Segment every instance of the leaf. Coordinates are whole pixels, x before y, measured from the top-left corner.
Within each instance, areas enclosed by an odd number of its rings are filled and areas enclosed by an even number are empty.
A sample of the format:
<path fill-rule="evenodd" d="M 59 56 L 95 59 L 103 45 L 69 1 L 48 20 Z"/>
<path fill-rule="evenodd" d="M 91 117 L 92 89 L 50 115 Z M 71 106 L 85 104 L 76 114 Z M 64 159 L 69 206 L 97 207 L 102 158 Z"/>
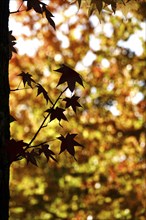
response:
<path fill-rule="evenodd" d="M 26 144 L 28 143 L 26 143 L 22 141 L 23 140 L 17 141 L 13 139 L 12 139 L 8 141 L 7 141 L 5 145 L 6 145 L 6 148 L 8 155 L 9 162 L 12 163 L 14 161 L 18 160 L 19 158 L 19 156 L 23 156 L 23 158 L 25 153 L 23 147 L 28 145 Z"/>
<path fill-rule="evenodd" d="M 97 8 L 100 14 L 100 11 L 101 13 L 103 6 L 103 4 L 102 0 L 99 0 L 95 2 Z"/>
<path fill-rule="evenodd" d="M 61 108 L 57 107 L 54 109 L 55 108 L 51 108 L 45 111 L 50 113 L 50 121 L 55 120 L 53 119 L 58 119 L 60 123 L 61 119 L 67 121 L 67 119 L 65 115 L 63 113 L 65 110 Z"/>
<path fill-rule="evenodd" d="M 111 7 L 114 13 L 116 12 L 116 6 L 117 8 L 116 2 L 112 2 L 114 3 L 111 3 Z"/>
<path fill-rule="evenodd" d="M 82 0 L 77 0 L 79 5 L 79 9 L 81 6 L 81 4 Z"/>
<path fill-rule="evenodd" d="M 10 123 L 14 122 L 15 121 L 17 120 L 11 115 L 10 116 Z"/>
<path fill-rule="evenodd" d="M 59 81 L 57 85 L 58 87 L 61 84 L 65 83 L 66 81 L 68 85 L 68 87 L 72 93 L 75 89 L 75 85 L 77 81 L 80 85 L 84 86 L 83 85 L 83 83 L 80 75 L 75 71 L 69 67 L 63 64 L 59 69 L 55 70 L 56 71 L 62 73 L 62 76 L 61 76 Z"/>
<path fill-rule="evenodd" d="M 65 138 L 62 134 L 61 136 L 56 139 L 59 139 L 61 142 L 61 148 L 59 154 L 60 154 L 66 150 L 67 150 L 69 154 L 71 154 L 75 159 L 74 155 L 75 157 L 75 151 L 74 147 L 76 146 L 80 146 L 83 147 L 81 144 L 74 140 L 74 138 L 75 138 L 77 134 L 69 134 L 69 132 L 66 136 Z"/>
<path fill-rule="evenodd" d="M 27 0 L 27 11 L 31 10 L 32 9 L 33 9 L 38 13 L 42 14 L 42 9 L 40 5 L 41 3 L 37 0 Z"/>
<path fill-rule="evenodd" d="M 37 96 L 41 94 L 43 95 L 47 103 L 48 103 L 48 99 L 52 104 L 52 102 L 49 97 L 47 91 L 39 84 L 38 84 L 35 86 L 39 89 L 38 90 Z"/>
<path fill-rule="evenodd" d="M 82 107 L 79 103 L 78 101 L 79 97 L 74 95 L 70 98 L 67 97 L 62 100 L 66 101 L 66 108 L 70 107 L 70 105 L 76 114 L 76 108 L 78 107 Z"/>
<path fill-rule="evenodd" d="M 17 53 L 17 51 L 15 47 L 14 46 L 16 43 L 16 38 L 12 35 L 12 31 L 9 31 L 9 58 L 10 60 L 12 56 L 12 52 Z"/>
<path fill-rule="evenodd" d="M 37 162 L 37 158 L 41 156 L 40 155 L 39 152 L 38 152 L 33 149 L 31 152 L 27 152 L 25 153 L 25 157 L 27 161 L 27 163 L 31 162 L 33 165 L 38 166 Z"/>
<path fill-rule="evenodd" d="M 23 81 L 24 86 L 25 86 L 27 82 L 28 86 L 30 86 L 32 89 L 32 84 L 31 86 L 32 81 L 34 84 L 35 82 L 32 78 L 31 79 L 32 75 L 28 73 L 23 72 L 17 76 L 21 76 Z"/>
<path fill-rule="evenodd" d="M 56 29 L 55 24 L 52 18 L 50 17 L 54 17 L 50 11 L 48 10 L 46 5 L 44 3 L 43 6 L 43 10 L 48 21 L 53 28 Z"/>
<path fill-rule="evenodd" d="M 111 5 L 111 7 L 114 13 L 116 12 L 117 4 L 116 5 L 116 0 L 103 0 L 107 5 Z M 122 2 L 123 4 L 123 1 Z"/>
<path fill-rule="evenodd" d="M 55 153 L 49 149 L 49 145 L 45 144 L 41 146 L 43 147 L 40 149 L 39 150 L 40 155 L 41 153 L 45 153 L 44 154 L 47 159 L 47 161 L 48 161 L 50 157 L 55 161 L 57 162 L 57 161 L 54 157 Z"/>

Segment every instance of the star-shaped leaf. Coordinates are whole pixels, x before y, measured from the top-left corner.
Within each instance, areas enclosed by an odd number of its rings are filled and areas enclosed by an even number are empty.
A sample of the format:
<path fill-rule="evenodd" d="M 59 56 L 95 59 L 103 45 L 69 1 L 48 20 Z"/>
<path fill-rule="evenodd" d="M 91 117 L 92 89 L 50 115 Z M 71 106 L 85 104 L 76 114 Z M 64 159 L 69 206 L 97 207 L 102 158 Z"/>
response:
<path fill-rule="evenodd" d="M 59 69 L 55 70 L 56 71 L 62 73 L 62 76 L 61 76 L 57 86 L 59 86 L 59 85 L 64 83 L 67 82 L 68 86 L 68 87 L 72 93 L 75 89 L 75 86 L 76 82 L 83 86 L 83 84 L 81 76 L 75 71 L 69 67 L 63 64 Z"/>
<path fill-rule="evenodd" d="M 76 114 L 76 108 L 78 107 L 82 107 L 79 103 L 78 101 L 79 97 L 74 95 L 70 98 L 67 97 L 62 100 L 66 101 L 66 108 L 70 107 L 70 105 Z"/>
<path fill-rule="evenodd" d="M 12 56 L 12 52 L 17 53 L 17 51 L 15 47 L 14 46 L 16 43 L 16 38 L 12 35 L 12 31 L 9 31 L 9 58 L 10 60 Z"/>
<path fill-rule="evenodd" d="M 36 166 L 38 166 L 38 164 L 37 163 L 40 156 L 39 150 L 38 152 L 37 149 L 33 149 L 31 152 L 27 152 L 25 153 L 25 157 L 27 161 L 28 164 L 29 162 Z"/>
<path fill-rule="evenodd" d="M 53 17 L 54 17 L 50 11 L 48 9 L 46 5 L 46 4 L 43 3 L 43 8 L 42 6 L 43 12 L 44 12 L 47 19 L 51 26 L 55 29 L 56 29 L 55 26 L 55 24 L 52 18 Z"/>
<path fill-rule="evenodd" d="M 38 13 L 42 14 L 42 9 L 40 5 L 41 4 L 40 1 L 36 0 L 27 0 L 27 11 L 28 11 L 32 9 L 33 9 Z M 26 0 L 22 0 L 24 1 Z"/>
<path fill-rule="evenodd" d="M 47 159 L 47 161 L 48 161 L 50 157 L 55 161 L 57 162 L 57 161 L 54 157 L 55 153 L 49 149 L 49 145 L 45 144 L 41 146 L 43 147 L 40 149 L 39 150 L 40 155 L 41 153 L 45 153 L 44 154 Z"/>
<path fill-rule="evenodd" d="M 61 148 L 59 154 L 60 154 L 66 150 L 67 150 L 69 154 L 71 154 L 75 159 L 75 151 L 74 147 L 77 146 L 83 147 L 83 145 L 82 145 L 73 139 L 75 138 L 77 134 L 69 134 L 70 133 L 68 133 L 65 138 L 62 134 L 60 137 L 57 138 L 61 141 Z"/>
<path fill-rule="evenodd" d="M 58 119 L 60 123 L 61 119 L 64 120 L 68 121 L 67 120 L 67 119 L 63 112 L 66 111 L 64 109 L 57 107 L 54 109 L 55 108 L 51 108 L 45 111 L 50 113 L 50 121 L 55 120 L 53 119 Z"/>
<path fill-rule="evenodd" d="M 19 156 L 22 156 L 23 157 L 25 153 L 23 147 L 27 146 L 27 143 L 26 143 L 22 141 L 23 140 L 17 141 L 13 139 L 10 140 L 6 142 L 6 147 L 8 155 L 9 161 L 11 164 L 14 160 L 15 161 L 19 159 Z"/>
<path fill-rule="evenodd" d="M 42 94 L 48 104 L 48 99 L 52 104 L 52 102 L 49 97 L 47 91 L 39 84 L 38 84 L 35 86 L 39 89 L 38 90 L 37 96 L 41 94 Z"/>
<path fill-rule="evenodd" d="M 29 85 L 32 89 L 32 81 L 34 83 L 36 82 L 32 79 L 32 75 L 28 73 L 23 72 L 17 76 L 21 76 L 22 78 L 22 80 L 25 87 L 26 83 L 28 84 L 28 87 Z"/>

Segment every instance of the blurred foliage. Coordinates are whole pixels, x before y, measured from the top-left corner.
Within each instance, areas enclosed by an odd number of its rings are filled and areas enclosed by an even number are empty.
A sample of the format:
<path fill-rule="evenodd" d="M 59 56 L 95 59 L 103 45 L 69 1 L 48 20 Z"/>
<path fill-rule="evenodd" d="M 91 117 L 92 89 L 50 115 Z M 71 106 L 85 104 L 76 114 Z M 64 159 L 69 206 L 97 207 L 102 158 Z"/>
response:
<path fill-rule="evenodd" d="M 115 220 L 120 219 L 145 220 L 145 212 L 146 186 L 145 182 L 146 156 L 145 144 L 146 140 L 145 132 L 146 126 L 146 71 L 145 67 L 146 51 L 144 39 L 140 39 L 144 51 L 138 55 L 131 49 L 121 46 L 120 41 L 128 45 L 129 39 L 134 35 L 140 33 L 144 26 L 145 11 L 146 5 L 144 1 L 124 17 L 119 10 L 115 15 L 105 12 L 101 22 L 95 12 L 89 18 L 87 12 L 82 6 L 79 10 L 76 2 L 71 4 L 67 1 L 49 1 L 49 8 L 54 17 L 53 19 L 56 25 L 56 32 L 41 15 L 36 14 L 32 11 L 19 13 L 11 15 L 11 22 L 18 26 L 19 30 L 14 28 L 13 32 L 17 42 L 22 41 L 40 42 L 36 47 L 32 45 L 32 49 L 24 47 L 22 42 L 17 54 L 13 54 L 10 65 L 10 85 L 12 90 L 16 88 L 20 82 L 18 75 L 23 71 L 31 74 L 35 80 L 41 83 L 53 101 L 64 87 L 61 85 L 56 87 L 60 75 L 53 71 L 63 63 L 69 64 L 83 76 L 85 88 L 78 87 L 76 95 L 80 96 L 80 103 L 83 108 L 77 108 L 77 115 L 74 115 L 72 109 L 68 108 L 68 116 L 71 122 L 62 121 L 63 128 L 53 121 L 47 127 L 42 129 L 35 143 L 49 141 L 52 150 L 58 154 L 59 134 L 65 135 L 69 132 L 78 133 L 78 141 L 86 147 L 76 153 L 77 162 L 66 153 L 58 157 L 58 163 L 50 160 L 47 165 L 45 158 L 39 162 L 39 168 L 26 164 L 23 160 L 13 163 L 11 169 L 11 189 L 10 220 L 55 220 Z M 41 96 L 36 97 L 37 91 L 29 88 L 24 90 L 11 92 L 10 102 L 11 106 L 11 115 L 17 120 L 11 123 L 11 137 L 19 140 L 30 141 L 43 119 L 44 111 L 49 107 Z M 23 46 L 23 53 L 18 53 Z M 65 92 L 70 98 L 70 91 Z M 135 41 L 132 46 L 135 47 Z"/>

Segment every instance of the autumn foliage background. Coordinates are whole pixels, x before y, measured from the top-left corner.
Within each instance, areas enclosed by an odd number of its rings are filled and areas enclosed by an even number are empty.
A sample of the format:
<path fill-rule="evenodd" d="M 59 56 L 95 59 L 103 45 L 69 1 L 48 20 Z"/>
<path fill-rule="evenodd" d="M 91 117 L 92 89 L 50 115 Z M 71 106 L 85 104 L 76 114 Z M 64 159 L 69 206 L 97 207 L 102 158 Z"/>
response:
<path fill-rule="evenodd" d="M 123 9 L 123 13 L 127 14 L 126 20 L 122 13 L 118 12 L 114 15 L 110 12 L 102 12 L 101 23 L 95 12 L 90 16 L 84 6 L 79 10 L 76 3 L 71 4 L 67 1 L 49 1 L 49 9 L 54 16 L 53 20 L 56 25 L 56 32 L 45 18 L 33 11 L 11 14 L 10 23 L 18 22 L 19 31 L 14 29 L 13 34 L 18 42 L 33 40 L 39 43 L 37 48 L 32 48 L 32 55 L 28 54 L 30 49 L 26 47 L 23 54 L 19 53 L 23 42 L 18 49 L 18 54 L 13 54 L 10 64 L 10 84 L 11 90 L 15 90 L 19 85 L 20 90 L 11 92 L 10 102 L 11 106 L 11 115 L 17 120 L 11 123 L 11 130 L 12 138 L 29 142 L 42 122 L 45 112 L 50 106 L 42 95 L 37 96 L 37 89 L 26 85 L 25 90 L 19 75 L 23 72 L 28 72 L 36 82 L 40 83 L 48 93 L 50 98 L 54 101 L 61 91 L 66 88 L 65 84 L 57 86 L 60 75 L 56 70 L 63 64 L 71 66 L 82 76 L 84 87 L 78 85 L 76 91 L 81 106 L 76 109 L 76 113 L 69 107 L 65 113 L 69 122 L 61 119 L 60 126 L 57 120 L 51 121 L 48 126 L 42 129 L 34 143 L 49 142 L 50 147 L 56 154 L 57 163 L 50 158 L 47 164 L 46 158 L 37 161 L 38 168 L 30 164 L 26 165 L 26 161 L 22 160 L 13 163 L 11 169 L 11 215 L 10 219 L 43 220 L 55 219 L 80 220 L 109 220 L 120 219 L 145 220 L 145 193 L 146 189 L 145 178 L 145 139 L 146 99 L 146 76 L 145 65 L 146 53 L 143 39 L 141 39 L 143 46 L 143 52 L 139 55 L 119 45 L 119 41 L 127 42 L 130 37 L 142 29 L 146 13 L 146 2 L 139 6 L 135 3 L 134 7 L 130 13 Z M 60 143 L 58 136 L 73 133 L 77 134 L 76 141 L 82 144 L 85 148 L 76 147 L 76 161 L 66 152 L 58 156 Z M 58 108 L 65 106 L 65 102 L 61 98 Z M 69 98 L 72 94 L 68 89 L 65 93 Z M 23 32 L 19 30 L 23 24 Z M 135 101 L 134 97 L 142 97 Z"/>

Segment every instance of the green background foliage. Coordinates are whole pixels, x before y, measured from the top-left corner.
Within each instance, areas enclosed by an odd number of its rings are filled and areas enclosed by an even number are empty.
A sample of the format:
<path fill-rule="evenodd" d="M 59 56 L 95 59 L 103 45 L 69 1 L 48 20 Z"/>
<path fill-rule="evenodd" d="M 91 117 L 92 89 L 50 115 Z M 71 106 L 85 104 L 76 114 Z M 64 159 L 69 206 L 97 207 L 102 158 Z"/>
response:
<path fill-rule="evenodd" d="M 143 46 L 143 52 L 139 55 L 128 48 L 124 48 L 119 42 L 123 41 L 125 45 L 132 35 L 138 33 L 143 27 L 145 15 L 141 8 L 146 7 L 146 3 L 135 6 L 127 13 L 126 18 L 118 10 L 114 16 L 112 11 L 103 11 L 100 17 L 97 10 L 89 17 L 84 5 L 87 1 L 82 1 L 83 6 L 79 11 L 76 3 L 71 4 L 66 1 L 56 1 L 49 1 L 49 9 L 55 17 L 53 19 L 56 25 L 56 32 L 48 23 L 46 19 L 32 10 L 11 15 L 11 19 L 23 25 L 24 31 L 21 35 L 14 33 L 17 42 L 20 38 L 27 40 L 37 39 L 41 42 L 36 51 L 34 56 L 27 55 L 27 48 L 23 55 L 13 54 L 10 65 L 10 85 L 12 90 L 16 88 L 20 82 L 18 75 L 23 71 L 31 74 L 34 80 L 42 84 L 53 102 L 67 85 L 62 84 L 56 87 L 60 74 L 54 71 L 64 63 L 70 65 L 81 74 L 84 82 L 84 88 L 77 86 L 76 93 L 80 98 L 79 102 L 83 108 L 77 108 L 77 115 L 69 107 L 67 111 L 67 117 L 69 121 L 61 121 L 62 128 L 56 120 L 51 121 L 46 128 L 42 129 L 34 143 L 49 141 L 51 151 L 55 152 L 58 163 L 50 159 L 47 164 L 46 158 L 38 159 L 38 169 L 22 160 L 13 163 L 11 169 L 11 183 L 10 220 L 24 219 L 29 220 L 59 220 L 63 219 L 70 220 L 115 220 L 120 219 L 145 220 L 145 152 L 146 89 L 146 75 L 145 66 L 146 52 Z M 29 142 L 43 120 L 44 113 L 50 106 L 41 95 L 37 97 L 37 89 L 28 89 L 11 92 L 10 102 L 11 106 L 11 115 L 17 120 L 11 123 L 11 130 L 12 138 Z M 76 161 L 66 152 L 59 155 L 60 142 L 57 138 L 62 134 L 64 137 L 68 133 L 77 133 L 76 141 L 82 144 L 84 148 L 76 148 Z M 141 98 L 137 102 L 134 98 L 138 93 Z M 65 95 L 70 97 L 71 92 L 67 90 Z M 63 106 L 66 102 L 60 101 L 59 107 Z M 144 39 L 141 38 L 141 43 L 144 47 Z M 19 88 L 24 88 L 22 83 Z M 123 8 L 125 14 L 127 8 Z"/>

